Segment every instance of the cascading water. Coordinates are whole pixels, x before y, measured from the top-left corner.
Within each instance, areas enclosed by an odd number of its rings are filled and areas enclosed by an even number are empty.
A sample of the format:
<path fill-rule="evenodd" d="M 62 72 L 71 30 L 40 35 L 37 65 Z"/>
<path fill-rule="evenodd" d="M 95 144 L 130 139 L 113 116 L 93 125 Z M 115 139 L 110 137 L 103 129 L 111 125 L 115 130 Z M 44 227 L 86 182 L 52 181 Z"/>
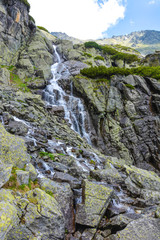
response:
<path fill-rule="evenodd" d="M 86 132 L 85 127 L 85 118 L 86 118 L 85 114 L 85 110 L 81 100 L 78 98 L 73 96 L 72 91 L 72 82 L 71 85 L 71 95 L 68 95 L 61 87 L 58 82 L 62 77 L 62 72 L 66 79 L 70 74 L 68 70 L 65 66 L 61 61 L 59 54 L 57 53 L 56 46 L 52 46 L 54 47 L 55 55 L 57 59 L 56 63 L 52 65 L 51 70 L 53 75 L 53 79 L 49 81 L 49 83 L 44 91 L 44 92 L 43 96 L 45 101 L 50 105 L 55 106 L 62 106 L 64 110 L 65 115 L 65 119 L 70 123 L 72 129 L 78 133 L 87 140 L 89 144 L 91 144 L 90 135 Z"/>

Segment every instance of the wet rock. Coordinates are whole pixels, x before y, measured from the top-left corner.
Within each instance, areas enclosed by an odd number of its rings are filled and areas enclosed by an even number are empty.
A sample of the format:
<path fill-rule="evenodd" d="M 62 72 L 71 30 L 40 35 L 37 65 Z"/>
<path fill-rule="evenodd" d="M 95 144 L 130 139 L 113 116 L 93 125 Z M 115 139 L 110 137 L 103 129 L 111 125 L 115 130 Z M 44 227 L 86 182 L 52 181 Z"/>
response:
<path fill-rule="evenodd" d="M 65 116 L 64 108 L 61 106 L 52 106 L 51 110 L 50 108 L 49 111 L 50 113 L 60 117 L 64 118 Z"/>
<path fill-rule="evenodd" d="M 160 238 L 160 220 L 158 219 L 151 218 L 147 217 L 149 218 L 141 218 L 128 224 L 126 228 L 111 237 L 109 237 L 109 239 L 114 240 L 119 240 L 117 239 L 126 240 L 131 240 L 129 239 L 138 240 L 136 239 L 143 240 L 148 240 L 152 239 L 153 240 L 158 240 L 156 239 Z"/>
<path fill-rule="evenodd" d="M 41 189 L 46 191 L 52 192 L 55 198 L 59 204 L 64 215 L 65 221 L 65 228 L 67 229 L 68 233 L 73 233 L 75 230 L 75 224 L 74 219 L 75 221 L 73 202 L 73 193 L 68 183 L 61 183 L 55 182 L 49 179 L 45 178 L 41 179 L 40 178 L 40 183 Z"/>
<path fill-rule="evenodd" d="M 82 203 L 77 205 L 76 216 L 76 223 L 92 227 L 97 227 L 99 224 L 109 204 L 112 194 L 113 190 L 112 190 L 109 188 L 102 185 L 99 185 L 95 183 L 90 182 L 86 180 L 84 180 L 83 185 L 83 194 Z"/>
<path fill-rule="evenodd" d="M 11 133 L 17 135 L 24 136 L 26 135 L 28 131 L 28 127 L 24 124 L 22 122 L 10 121 L 9 122 L 8 126 L 6 126 L 6 130 Z"/>
<path fill-rule="evenodd" d="M 53 177 L 53 180 L 56 181 L 61 182 L 65 182 L 70 184 L 71 188 L 80 188 L 81 186 L 81 182 L 77 179 L 66 173 L 56 172 L 55 173 Z"/>

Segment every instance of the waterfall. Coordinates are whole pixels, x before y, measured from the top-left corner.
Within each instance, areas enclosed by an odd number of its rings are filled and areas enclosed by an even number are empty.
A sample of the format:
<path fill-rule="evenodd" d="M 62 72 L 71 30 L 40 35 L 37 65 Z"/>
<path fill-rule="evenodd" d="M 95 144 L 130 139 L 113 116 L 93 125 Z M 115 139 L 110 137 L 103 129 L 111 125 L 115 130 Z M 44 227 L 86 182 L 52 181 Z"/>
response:
<path fill-rule="evenodd" d="M 48 105 L 52 105 L 52 107 L 56 106 L 60 106 L 64 108 L 65 119 L 70 123 L 71 129 L 72 129 L 77 132 L 80 136 L 85 138 L 88 142 L 90 145 L 91 143 L 90 137 L 86 130 L 85 126 L 85 122 L 86 118 L 85 111 L 82 101 L 78 98 L 73 96 L 72 91 L 72 82 L 70 87 L 71 89 L 71 93 L 70 95 L 65 92 L 59 84 L 59 80 L 62 78 L 62 73 L 65 78 L 69 78 L 70 74 L 68 70 L 62 62 L 60 56 L 57 51 L 55 45 L 53 45 L 55 54 L 57 61 L 57 62 L 52 65 L 51 69 L 53 76 L 53 77 L 49 82 L 49 83 L 44 91 L 43 96 L 44 100 L 46 101 Z"/>

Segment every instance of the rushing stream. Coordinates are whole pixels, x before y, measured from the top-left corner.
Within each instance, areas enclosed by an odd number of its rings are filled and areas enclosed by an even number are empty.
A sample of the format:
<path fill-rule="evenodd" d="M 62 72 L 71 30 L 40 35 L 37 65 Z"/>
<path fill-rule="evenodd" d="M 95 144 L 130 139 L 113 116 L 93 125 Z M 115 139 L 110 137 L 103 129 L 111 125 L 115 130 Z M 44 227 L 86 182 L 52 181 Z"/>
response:
<path fill-rule="evenodd" d="M 65 115 L 65 119 L 70 123 L 72 129 L 78 133 L 87 140 L 89 144 L 91 144 L 90 137 L 85 128 L 85 122 L 86 118 L 85 114 L 85 110 L 81 100 L 78 98 L 73 96 L 72 91 L 72 82 L 70 85 L 71 94 L 69 95 L 65 92 L 59 84 L 59 81 L 62 77 L 62 73 L 65 78 L 70 75 L 69 71 L 68 70 L 62 62 L 58 53 L 56 49 L 56 46 L 54 46 L 55 55 L 57 59 L 57 63 L 53 64 L 51 68 L 53 76 L 53 79 L 50 80 L 49 83 L 44 91 L 43 97 L 45 101 L 46 101 L 48 105 L 63 107 Z"/>

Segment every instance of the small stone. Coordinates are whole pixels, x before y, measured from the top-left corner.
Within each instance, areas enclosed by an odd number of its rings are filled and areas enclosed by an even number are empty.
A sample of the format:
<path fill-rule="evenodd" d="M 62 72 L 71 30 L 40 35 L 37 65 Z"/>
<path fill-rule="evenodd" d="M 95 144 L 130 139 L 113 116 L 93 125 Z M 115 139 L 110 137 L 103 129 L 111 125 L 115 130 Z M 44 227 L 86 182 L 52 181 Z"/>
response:
<path fill-rule="evenodd" d="M 24 184 L 28 185 L 29 183 L 29 172 L 27 171 L 20 170 L 16 170 L 17 178 L 17 180 L 20 185 Z"/>
<path fill-rule="evenodd" d="M 30 163 L 28 165 L 27 163 L 25 170 L 29 172 L 29 177 L 32 181 L 36 180 L 37 176 L 37 172 L 33 165 Z"/>

